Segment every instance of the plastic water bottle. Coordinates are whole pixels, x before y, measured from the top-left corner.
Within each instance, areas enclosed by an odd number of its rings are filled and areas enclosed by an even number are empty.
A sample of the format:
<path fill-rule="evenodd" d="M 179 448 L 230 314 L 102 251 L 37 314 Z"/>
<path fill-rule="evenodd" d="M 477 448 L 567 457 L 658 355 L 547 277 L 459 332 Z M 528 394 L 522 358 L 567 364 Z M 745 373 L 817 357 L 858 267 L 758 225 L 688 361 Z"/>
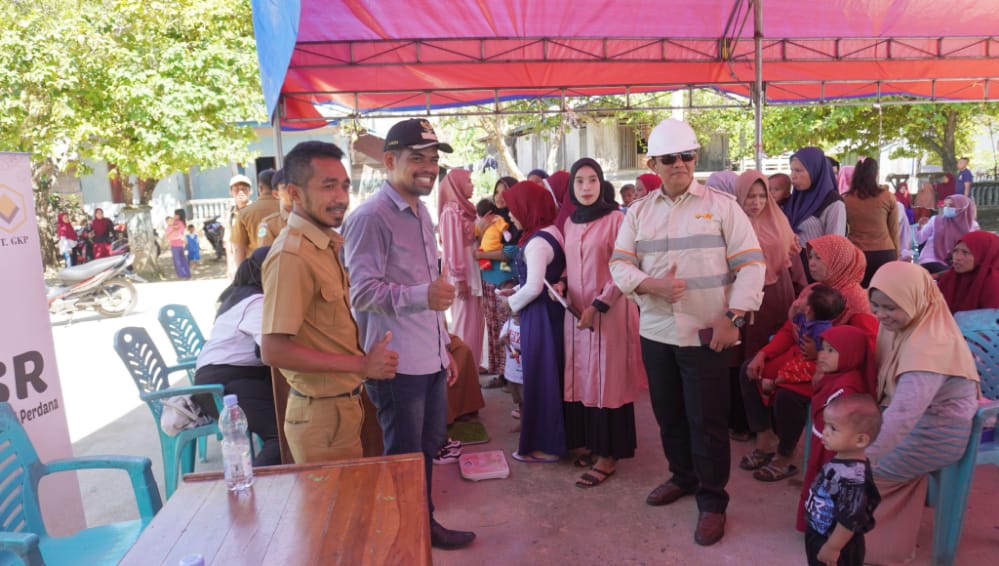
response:
<path fill-rule="evenodd" d="M 224 400 L 224 407 L 219 420 L 219 425 L 223 436 L 222 445 L 222 452 L 225 480 L 228 488 L 232 491 L 244 490 L 253 484 L 253 471 L 251 459 L 251 447 L 248 432 L 248 424 L 245 414 L 238 405 L 236 395 L 225 395 Z"/>

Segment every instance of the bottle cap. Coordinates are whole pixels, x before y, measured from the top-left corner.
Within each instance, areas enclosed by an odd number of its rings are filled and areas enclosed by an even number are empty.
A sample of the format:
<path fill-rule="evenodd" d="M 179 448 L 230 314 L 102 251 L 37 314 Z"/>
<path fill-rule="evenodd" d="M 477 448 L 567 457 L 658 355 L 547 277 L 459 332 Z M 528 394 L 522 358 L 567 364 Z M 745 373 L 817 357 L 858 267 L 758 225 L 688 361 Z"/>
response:
<path fill-rule="evenodd" d="M 203 556 L 200 554 L 194 554 L 183 557 L 178 564 L 178 566 L 205 566 L 205 562 Z"/>
<path fill-rule="evenodd" d="M 237 405 L 237 395 L 233 394 L 228 394 L 230 395 L 225 395 L 223 399 L 223 403 L 225 407 L 229 407 Z"/>

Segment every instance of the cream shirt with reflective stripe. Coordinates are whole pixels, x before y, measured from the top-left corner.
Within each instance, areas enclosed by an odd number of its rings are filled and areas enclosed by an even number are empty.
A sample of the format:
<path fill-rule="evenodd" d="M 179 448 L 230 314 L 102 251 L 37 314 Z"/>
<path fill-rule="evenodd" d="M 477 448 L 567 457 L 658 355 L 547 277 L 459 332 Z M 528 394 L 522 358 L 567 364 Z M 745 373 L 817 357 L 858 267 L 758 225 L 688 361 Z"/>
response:
<path fill-rule="evenodd" d="M 630 205 L 618 235 L 610 265 L 612 276 L 619 288 L 640 306 L 640 333 L 643 338 L 679 346 L 699 346 L 698 330 L 705 328 L 730 308 L 754 312 L 761 305 L 765 271 L 764 257 L 749 220 L 737 202 L 730 195 L 705 187 L 694 181 L 685 193 L 673 201 L 660 190 Z M 634 292 L 646 277 L 663 277 L 673 265 L 677 266 L 676 276 L 686 282 L 686 291 L 678 302 L 671 304 L 661 297 Z"/>

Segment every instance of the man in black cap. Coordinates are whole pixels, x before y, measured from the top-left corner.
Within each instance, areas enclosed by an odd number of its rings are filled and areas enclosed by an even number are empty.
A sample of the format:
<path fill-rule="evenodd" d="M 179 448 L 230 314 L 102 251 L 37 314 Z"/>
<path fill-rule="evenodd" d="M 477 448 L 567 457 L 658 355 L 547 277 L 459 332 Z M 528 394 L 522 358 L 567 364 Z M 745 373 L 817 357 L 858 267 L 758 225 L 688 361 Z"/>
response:
<path fill-rule="evenodd" d="M 424 453 L 432 546 L 445 549 L 463 548 L 472 542 L 475 533 L 448 530 L 434 520 L 431 496 L 432 460 L 446 440 L 447 388 L 457 379 L 457 366 L 448 351 L 449 337 L 445 327 L 444 313 L 455 299 L 455 288 L 441 276 L 433 223 L 420 197 L 430 194 L 438 175 L 439 151 L 452 152 L 451 146 L 439 141 L 430 123 L 422 118 L 395 123 L 386 137 L 383 159 L 388 175 L 380 190 L 350 215 L 344 226 L 345 256 L 351 279 L 351 302 L 354 309 L 362 345 L 366 350 L 391 331 L 393 348 L 399 353 L 398 373 L 392 381 L 367 380 L 366 390 L 377 411 L 382 430 L 386 454 Z"/>

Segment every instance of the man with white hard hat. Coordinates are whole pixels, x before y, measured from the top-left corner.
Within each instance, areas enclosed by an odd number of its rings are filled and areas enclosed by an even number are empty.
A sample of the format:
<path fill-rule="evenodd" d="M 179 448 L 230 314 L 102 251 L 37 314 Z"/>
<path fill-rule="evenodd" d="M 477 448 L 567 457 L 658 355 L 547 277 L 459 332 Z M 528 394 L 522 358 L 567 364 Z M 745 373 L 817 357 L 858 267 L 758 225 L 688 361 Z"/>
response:
<path fill-rule="evenodd" d="M 725 488 L 729 477 L 730 459 L 728 420 L 730 397 L 728 348 L 736 345 L 747 313 L 760 308 L 765 270 L 764 256 L 749 220 L 737 202 L 728 195 L 703 186 L 693 178 L 700 145 L 691 127 L 685 122 L 668 118 L 653 128 L 648 141 L 648 167 L 662 179 L 662 188 L 631 204 L 618 235 L 610 267 L 615 282 L 624 293 L 639 305 L 642 355 L 649 378 L 651 403 L 658 422 L 671 477 L 652 491 L 645 501 L 651 506 L 667 505 L 686 495 L 696 495 L 699 513 L 694 542 L 707 546 L 723 538 L 728 498 Z"/>

